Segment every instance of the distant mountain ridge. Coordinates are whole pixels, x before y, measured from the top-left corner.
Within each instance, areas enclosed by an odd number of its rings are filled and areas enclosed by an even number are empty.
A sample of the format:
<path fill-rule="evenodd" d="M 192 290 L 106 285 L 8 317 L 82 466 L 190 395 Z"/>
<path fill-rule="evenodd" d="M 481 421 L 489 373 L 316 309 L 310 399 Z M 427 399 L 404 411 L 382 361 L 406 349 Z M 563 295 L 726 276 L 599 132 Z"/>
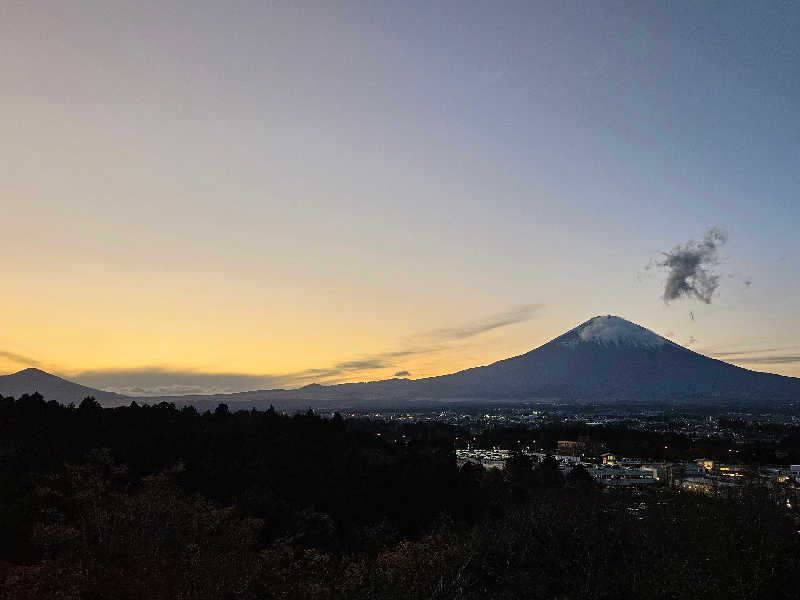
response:
<path fill-rule="evenodd" d="M 117 405 L 126 400 L 151 403 L 165 401 L 208 408 L 225 401 L 233 406 L 274 406 L 286 409 L 313 406 L 340 406 L 353 405 L 397 406 L 416 401 L 471 401 L 556 399 L 569 401 L 614 402 L 712 400 L 736 400 L 760 402 L 800 399 L 800 379 L 749 370 L 699 354 L 620 317 L 606 315 L 595 317 L 539 347 L 524 354 L 450 374 L 414 380 L 400 379 L 333 385 L 312 384 L 296 390 L 262 390 L 232 394 L 131 398 L 80 386 L 33 368 L 0 378 L 0 395 L 15 395 L 32 391 L 30 380 L 40 386 L 38 390 L 48 399 L 77 402 L 85 395 L 93 395 L 105 405 Z"/>

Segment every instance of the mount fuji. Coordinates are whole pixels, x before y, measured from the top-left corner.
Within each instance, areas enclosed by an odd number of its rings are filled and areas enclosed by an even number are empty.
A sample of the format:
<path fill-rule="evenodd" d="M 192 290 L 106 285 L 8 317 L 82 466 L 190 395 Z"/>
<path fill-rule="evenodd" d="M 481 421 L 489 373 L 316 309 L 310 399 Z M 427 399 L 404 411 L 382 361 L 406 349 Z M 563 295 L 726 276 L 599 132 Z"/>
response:
<path fill-rule="evenodd" d="M 642 401 L 672 399 L 720 399 L 759 400 L 800 398 L 800 379 L 752 371 L 699 354 L 675 343 L 645 328 L 617 316 L 606 315 L 595 317 L 547 343 L 525 354 L 449 375 L 415 381 L 419 393 L 433 397 L 482 397 L 493 398 L 548 397 L 571 399 Z"/>

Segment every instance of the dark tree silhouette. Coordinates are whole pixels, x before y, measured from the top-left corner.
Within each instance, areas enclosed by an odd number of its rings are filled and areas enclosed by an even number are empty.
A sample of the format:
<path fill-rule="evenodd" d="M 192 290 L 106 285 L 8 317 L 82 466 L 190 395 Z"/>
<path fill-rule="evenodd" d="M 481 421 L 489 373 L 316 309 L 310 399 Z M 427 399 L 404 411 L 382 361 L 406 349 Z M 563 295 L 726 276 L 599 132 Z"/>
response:
<path fill-rule="evenodd" d="M 412 423 L 363 419 L 325 418 L 306 412 L 291 417 L 273 410 L 232 412 L 225 404 L 207 413 L 166 403 L 102 409 L 91 398 L 68 408 L 34 394 L 15 399 L 0 398 L 0 600 L 46 598 L 237 598 L 425 598 L 459 599 L 540 597 L 547 598 L 791 598 L 800 587 L 800 541 L 793 515 L 777 495 L 754 480 L 738 496 L 709 498 L 659 489 L 632 494 L 624 490 L 589 491 L 592 477 L 579 465 L 564 479 L 558 462 L 550 455 L 537 465 L 521 452 L 512 453 L 504 471 L 455 462 L 454 445 L 466 431 L 438 423 Z M 591 432 L 605 442 L 658 452 L 663 436 L 618 428 Z M 790 456 L 799 449 L 800 435 L 796 431 L 777 444 Z M 556 430 L 525 432 L 532 440 L 571 439 Z M 486 437 L 524 440 L 520 432 L 494 429 Z M 774 457 L 775 443 L 747 450 Z"/>
<path fill-rule="evenodd" d="M 566 478 L 566 484 L 571 487 L 582 489 L 592 488 L 596 487 L 596 482 L 587 469 L 582 464 L 577 464 L 572 467 Z"/>
<path fill-rule="evenodd" d="M 564 476 L 557 460 L 552 455 L 547 454 L 540 464 L 538 464 L 535 471 L 537 481 L 544 487 L 557 487 L 564 484 Z"/>

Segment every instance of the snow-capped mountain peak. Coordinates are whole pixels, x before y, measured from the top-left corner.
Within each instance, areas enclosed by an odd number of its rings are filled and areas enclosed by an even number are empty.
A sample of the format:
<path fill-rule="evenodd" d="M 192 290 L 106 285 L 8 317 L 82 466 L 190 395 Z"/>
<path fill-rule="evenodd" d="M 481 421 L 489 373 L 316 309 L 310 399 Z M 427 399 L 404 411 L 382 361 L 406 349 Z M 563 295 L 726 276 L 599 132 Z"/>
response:
<path fill-rule="evenodd" d="M 645 328 L 619 317 L 611 315 L 595 317 L 577 327 L 565 336 L 564 345 L 575 347 L 583 343 L 593 343 L 608 346 L 651 348 L 662 346 L 669 343 L 666 339 Z"/>

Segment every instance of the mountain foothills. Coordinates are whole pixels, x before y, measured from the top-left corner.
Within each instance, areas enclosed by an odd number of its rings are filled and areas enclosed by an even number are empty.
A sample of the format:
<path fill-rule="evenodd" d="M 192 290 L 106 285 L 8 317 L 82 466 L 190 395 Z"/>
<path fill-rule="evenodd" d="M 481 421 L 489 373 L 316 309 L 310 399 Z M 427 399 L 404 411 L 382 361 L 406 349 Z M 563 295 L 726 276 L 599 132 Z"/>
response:
<path fill-rule="evenodd" d="M 224 402 L 240 407 L 273 405 L 280 408 L 361 405 L 388 406 L 406 402 L 459 401 L 557 400 L 599 402 L 630 401 L 739 401 L 762 402 L 800 398 L 800 379 L 749 370 L 696 353 L 625 319 L 608 315 L 595 317 L 545 344 L 525 354 L 451 374 L 414 380 L 399 379 L 325 386 L 314 384 L 295 390 L 263 390 L 231 394 L 135 398 L 137 402 L 151 403 L 165 401 L 205 408 Z M 78 385 L 36 369 L 27 369 L 0 379 L 0 395 L 13 396 L 38 391 L 47 398 L 64 403 L 77 402 L 89 394 L 108 407 L 132 400 L 123 396 Z"/>

